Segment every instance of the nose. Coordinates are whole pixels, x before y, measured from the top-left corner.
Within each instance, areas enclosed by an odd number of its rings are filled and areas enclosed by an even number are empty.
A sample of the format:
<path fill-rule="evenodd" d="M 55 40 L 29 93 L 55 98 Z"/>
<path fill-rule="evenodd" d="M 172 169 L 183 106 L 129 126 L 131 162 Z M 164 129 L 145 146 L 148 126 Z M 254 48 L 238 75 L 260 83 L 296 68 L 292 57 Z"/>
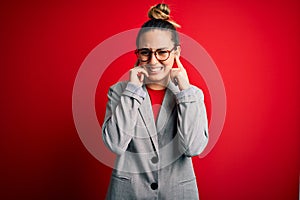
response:
<path fill-rule="evenodd" d="M 154 65 L 158 63 L 158 61 L 155 55 L 155 52 L 151 52 L 151 56 L 149 62 L 149 64 Z"/>

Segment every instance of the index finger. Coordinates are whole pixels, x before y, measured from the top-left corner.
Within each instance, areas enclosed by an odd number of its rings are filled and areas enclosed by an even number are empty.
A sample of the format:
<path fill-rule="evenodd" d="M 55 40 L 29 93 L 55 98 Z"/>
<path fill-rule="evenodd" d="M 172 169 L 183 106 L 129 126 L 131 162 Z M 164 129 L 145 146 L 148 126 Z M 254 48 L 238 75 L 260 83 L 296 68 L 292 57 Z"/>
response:
<path fill-rule="evenodd" d="M 135 67 L 135 69 L 138 73 L 139 74 L 143 74 L 147 77 L 149 77 L 149 75 L 147 71 L 142 67 Z"/>
<path fill-rule="evenodd" d="M 177 65 L 179 69 L 184 69 L 184 68 L 179 58 L 179 56 L 176 56 L 175 59 Z"/>

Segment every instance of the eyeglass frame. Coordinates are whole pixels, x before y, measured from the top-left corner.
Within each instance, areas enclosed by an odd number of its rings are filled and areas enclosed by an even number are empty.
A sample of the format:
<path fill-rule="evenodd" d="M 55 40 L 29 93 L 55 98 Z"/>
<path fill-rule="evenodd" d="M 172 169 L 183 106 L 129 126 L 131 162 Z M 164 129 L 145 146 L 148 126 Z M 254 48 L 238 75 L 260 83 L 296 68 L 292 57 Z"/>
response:
<path fill-rule="evenodd" d="M 181 45 L 175 45 L 172 49 L 168 50 L 164 50 L 163 48 L 161 49 L 157 49 L 154 51 L 153 52 L 152 48 L 146 48 L 136 49 L 135 52 L 136 55 L 141 62 L 149 62 L 151 59 L 154 52 L 155 57 L 158 61 L 163 62 L 169 59 L 170 56 L 172 51 L 173 51 L 179 46 Z M 152 53 L 149 55 L 147 60 L 140 60 L 139 55 L 139 51 L 142 50 L 150 50 L 148 51 Z M 162 51 L 160 50 L 166 51 L 168 52 L 168 56 L 167 58 L 162 60 L 157 58 L 157 52 L 160 51 Z"/>

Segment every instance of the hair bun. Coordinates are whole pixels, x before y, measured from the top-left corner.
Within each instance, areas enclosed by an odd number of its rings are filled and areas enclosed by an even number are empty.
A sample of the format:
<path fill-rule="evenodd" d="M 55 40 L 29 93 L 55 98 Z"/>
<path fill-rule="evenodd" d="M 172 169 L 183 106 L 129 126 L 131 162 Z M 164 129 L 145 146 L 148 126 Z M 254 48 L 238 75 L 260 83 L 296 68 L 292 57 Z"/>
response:
<path fill-rule="evenodd" d="M 151 19 L 157 19 L 168 20 L 170 17 L 170 10 L 167 4 L 158 4 L 156 5 L 151 7 L 149 11 L 148 12 L 148 17 Z"/>
<path fill-rule="evenodd" d="M 172 20 L 170 20 L 170 9 L 168 5 L 166 4 L 161 3 L 151 7 L 149 11 L 148 12 L 148 17 L 151 19 L 159 19 L 167 21 L 172 24 L 175 28 L 180 28 L 181 26 L 174 21 Z"/>

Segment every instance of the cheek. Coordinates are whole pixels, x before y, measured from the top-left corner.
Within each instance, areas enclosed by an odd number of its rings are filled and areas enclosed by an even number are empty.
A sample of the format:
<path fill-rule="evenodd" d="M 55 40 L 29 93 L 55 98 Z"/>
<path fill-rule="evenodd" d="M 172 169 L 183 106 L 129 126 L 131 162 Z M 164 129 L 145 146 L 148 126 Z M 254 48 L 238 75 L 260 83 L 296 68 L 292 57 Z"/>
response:
<path fill-rule="evenodd" d="M 172 69 L 172 65 L 166 65 L 164 71 L 164 75 L 169 75 L 170 74 Z"/>

